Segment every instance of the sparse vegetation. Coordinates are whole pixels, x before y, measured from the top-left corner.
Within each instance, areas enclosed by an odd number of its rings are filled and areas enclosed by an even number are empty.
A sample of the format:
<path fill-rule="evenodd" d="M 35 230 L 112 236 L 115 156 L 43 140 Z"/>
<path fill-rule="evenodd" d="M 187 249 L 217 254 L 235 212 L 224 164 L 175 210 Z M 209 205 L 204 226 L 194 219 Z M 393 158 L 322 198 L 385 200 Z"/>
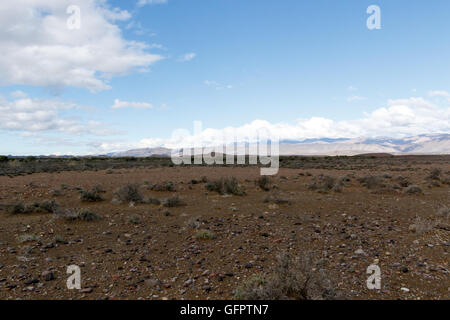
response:
<path fill-rule="evenodd" d="M 99 220 L 100 218 L 99 216 L 88 209 L 68 209 L 58 214 L 58 216 L 68 221 L 84 221 L 89 222 Z"/>
<path fill-rule="evenodd" d="M 442 171 L 441 169 L 437 168 L 432 168 L 428 176 L 427 175 L 427 179 L 434 180 L 435 180 L 439 181 L 441 177 Z"/>
<path fill-rule="evenodd" d="M 187 228 L 195 229 L 199 229 L 201 226 L 200 218 L 198 217 L 193 217 L 191 218 L 185 222 L 186 229 Z"/>
<path fill-rule="evenodd" d="M 302 300 L 334 299 L 338 298 L 338 294 L 326 272 L 322 267 L 322 261 L 318 261 L 312 258 L 311 255 L 305 254 L 301 258 L 292 259 L 289 254 L 284 253 L 278 257 L 277 263 L 272 273 L 266 277 L 258 276 L 254 276 L 240 286 L 235 291 L 235 298 L 247 300 L 291 300 L 289 299 Z"/>
<path fill-rule="evenodd" d="M 139 187 L 138 185 L 134 184 L 128 184 L 126 185 L 121 187 L 117 190 L 115 191 L 115 195 L 117 199 L 121 202 L 125 203 L 130 202 L 140 203 L 143 202 L 143 198 L 140 192 Z"/>
<path fill-rule="evenodd" d="M 310 185 L 309 185 L 308 189 L 323 193 L 326 193 L 330 191 L 339 192 L 343 191 L 342 190 L 342 182 L 334 177 L 326 175 L 319 175 L 319 177 L 314 179 L 314 182 Z"/>
<path fill-rule="evenodd" d="M 414 223 L 409 226 L 409 230 L 418 234 L 423 234 L 437 228 L 448 231 L 450 231 L 450 208 L 446 207 L 442 207 L 432 215 L 428 217 L 422 217 L 417 215 L 414 221 Z"/>
<path fill-rule="evenodd" d="M 19 243 L 34 242 L 39 242 L 41 240 L 39 236 L 34 234 L 24 234 L 19 236 L 18 236 L 17 240 Z"/>
<path fill-rule="evenodd" d="M 395 191 L 395 190 L 400 188 L 400 186 L 391 184 L 392 183 L 387 183 L 386 180 L 389 180 L 393 178 L 388 174 L 382 174 L 380 175 L 370 175 L 363 177 L 358 178 L 358 180 L 362 185 L 368 189 L 373 193 L 389 193 Z"/>
<path fill-rule="evenodd" d="M 136 224 L 141 224 L 142 222 L 140 216 L 136 215 L 133 215 L 129 217 L 128 222 L 128 223 L 138 225 Z"/>
<path fill-rule="evenodd" d="M 348 294 L 347 298 L 372 299 L 376 291 L 364 290 L 366 277 L 359 276 L 378 257 L 390 274 L 403 280 L 377 294 L 382 299 L 439 298 L 449 293 L 445 279 L 445 254 L 448 246 L 450 206 L 445 177 L 450 177 L 449 156 L 371 157 L 318 157 L 283 157 L 282 167 L 296 167 L 300 169 L 281 169 L 279 175 L 259 181 L 259 168 L 231 167 L 183 167 L 150 169 L 136 160 L 130 160 L 131 169 L 113 168 L 114 175 L 106 175 L 105 170 L 94 173 L 97 160 L 71 160 L 73 167 L 90 172 L 69 172 L 57 174 L 36 174 L 20 177 L 1 177 L 0 200 L 1 233 L 0 242 L 1 259 L 0 270 L 8 271 L 0 281 L 0 298 L 38 299 L 45 288 L 48 298 L 71 298 L 71 291 L 57 290 L 61 278 L 65 281 L 63 266 L 78 264 L 90 272 L 90 281 L 85 283 L 86 299 L 98 299 L 109 295 L 129 299 L 157 296 L 166 299 L 225 299 L 233 295 L 239 299 L 319 299 L 340 298 L 331 280 L 339 282 L 339 289 Z M 113 206 L 120 199 L 114 192 L 128 183 L 136 185 L 143 201 L 122 201 L 123 205 Z M 90 194 L 81 202 L 83 192 L 90 193 L 96 183 L 108 192 L 98 194 L 108 201 L 92 203 Z M 155 181 L 165 187 L 166 181 L 175 181 L 177 192 L 172 193 L 168 187 L 156 188 L 168 193 L 150 191 Z M 26 162 L 16 161 L 11 169 L 30 168 L 40 161 L 37 157 Z M 304 258 L 302 252 L 307 247 L 324 257 L 324 261 Z M 230 196 L 224 180 L 232 180 L 230 190 L 247 191 L 247 197 Z M 404 195 L 415 183 L 424 191 L 424 195 Z M 442 168 L 438 180 L 427 179 L 432 167 Z M 57 281 L 45 282 L 40 274 L 48 269 Z M 373 189 L 367 188 L 365 177 L 376 176 Z M 344 194 L 333 193 L 333 186 L 341 185 Z M 417 271 L 428 281 L 413 281 Z M 308 186 L 314 183 L 320 194 L 308 190 Z M 280 257 L 277 262 L 275 255 L 285 250 L 290 254 Z M 400 284 L 412 292 L 400 291 Z M 441 188 L 427 188 L 431 183 Z M 387 193 L 380 195 L 370 194 L 379 191 Z M 184 201 L 187 207 L 176 207 Z M 326 270 L 332 273 L 333 277 L 328 277 Z M 206 173 L 210 180 L 201 178 Z M 126 160 L 120 159 L 128 167 Z"/>
<path fill-rule="evenodd" d="M 197 240 L 211 240 L 216 238 L 216 235 L 209 230 L 205 229 L 202 229 L 197 232 L 195 236 Z"/>
<path fill-rule="evenodd" d="M 267 176 L 262 176 L 256 180 L 255 183 L 261 190 L 265 191 L 269 191 L 270 189 L 271 179 Z"/>
<path fill-rule="evenodd" d="M 26 211 L 26 209 L 23 203 L 21 202 L 17 202 L 13 204 L 9 206 L 10 207 L 6 210 L 11 214 L 21 214 L 28 213 L 31 211 Z"/>
<path fill-rule="evenodd" d="M 65 238 L 61 235 L 55 235 L 55 237 L 53 239 L 54 242 L 60 244 L 65 244 L 66 242 Z"/>
<path fill-rule="evenodd" d="M 176 192 L 175 183 L 171 181 L 166 181 L 166 182 L 159 184 L 155 184 L 150 187 L 150 190 L 160 192 Z"/>
<path fill-rule="evenodd" d="M 204 187 L 209 191 L 213 191 L 223 195 L 228 194 L 237 195 L 241 196 L 245 194 L 238 182 L 236 178 L 232 177 L 233 178 L 222 178 L 220 179 L 207 182 L 206 186 Z"/>
<path fill-rule="evenodd" d="M 266 203 L 285 204 L 290 203 L 290 200 L 285 197 L 278 192 L 275 192 L 270 194 L 265 198 L 264 202 Z"/>
<path fill-rule="evenodd" d="M 50 213 L 55 213 L 57 210 L 59 206 L 58 205 L 54 200 L 45 200 L 40 203 L 37 203 L 37 208 L 45 212 Z"/>
<path fill-rule="evenodd" d="M 163 200 L 162 203 L 163 206 L 168 207 L 177 207 L 186 205 L 179 197 L 178 195 L 173 195 L 175 196 L 172 196 Z"/>
<path fill-rule="evenodd" d="M 405 189 L 404 193 L 407 194 L 412 195 L 423 194 L 423 189 L 416 185 L 411 185 Z"/>
<path fill-rule="evenodd" d="M 161 204 L 161 201 L 158 199 L 154 197 L 149 197 L 147 201 L 146 202 L 150 204 L 159 205 Z"/>
<path fill-rule="evenodd" d="M 410 186 L 411 184 L 411 182 L 406 178 L 402 176 L 398 176 L 396 179 L 396 181 L 400 187 L 401 187 L 405 188 Z"/>
<path fill-rule="evenodd" d="M 358 178 L 358 180 L 362 185 L 368 189 L 372 190 L 385 188 L 387 186 L 386 185 L 383 180 L 383 177 L 381 176 L 369 175 L 364 177 Z"/>
<path fill-rule="evenodd" d="M 7 205 L 7 212 L 14 215 L 19 214 L 23 214 L 40 213 L 44 212 L 45 213 L 55 213 L 59 207 L 57 203 L 53 200 L 45 200 L 41 202 L 35 202 L 29 205 L 24 205 L 20 200 L 11 205 Z"/>
<path fill-rule="evenodd" d="M 101 194 L 105 192 L 100 186 L 96 186 L 89 190 L 82 190 L 84 189 L 79 190 L 80 195 L 80 199 L 85 202 L 96 202 L 105 200 L 103 199 Z"/>

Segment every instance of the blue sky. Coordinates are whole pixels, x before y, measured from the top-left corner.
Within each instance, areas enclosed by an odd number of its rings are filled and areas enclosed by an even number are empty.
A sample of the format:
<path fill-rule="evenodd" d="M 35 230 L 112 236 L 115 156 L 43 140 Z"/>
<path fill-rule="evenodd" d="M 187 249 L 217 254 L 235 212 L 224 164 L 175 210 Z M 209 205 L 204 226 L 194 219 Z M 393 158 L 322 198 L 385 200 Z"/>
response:
<path fill-rule="evenodd" d="M 401 136 L 435 132 L 450 132 L 450 59 L 450 44 L 446 39 L 450 31 L 450 1 L 406 1 L 320 0 L 310 1 L 288 0 L 170 0 L 138 5 L 138 1 L 71 0 L 67 1 L 19 0 L 0 4 L 3 13 L 16 19 L 1 19 L 0 52 L 6 58 L 0 65 L 0 110 L 9 113 L 0 120 L 11 125 L 0 125 L 0 154 L 76 154 L 99 153 L 168 144 L 173 131 L 178 128 L 192 130 L 193 120 L 202 120 L 204 128 L 213 128 L 217 131 L 230 126 L 247 130 L 259 125 L 255 120 L 261 120 L 283 138 L 298 139 L 316 137 Z M 65 23 L 69 15 L 64 11 L 68 5 L 77 5 L 81 10 L 81 29 L 67 30 Z M 377 4 L 381 10 L 381 30 L 368 30 L 366 8 Z M 130 50 L 126 60 L 123 54 L 130 43 L 140 44 Z M 20 108 L 24 99 L 30 104 L 25 111 Z M 43 121 L 42 125 L 30 126 L 31 121 Z M 122 108 L 112 108 L 117 99 Z M 37 56 L 30 48 L 39 48 Z"/>

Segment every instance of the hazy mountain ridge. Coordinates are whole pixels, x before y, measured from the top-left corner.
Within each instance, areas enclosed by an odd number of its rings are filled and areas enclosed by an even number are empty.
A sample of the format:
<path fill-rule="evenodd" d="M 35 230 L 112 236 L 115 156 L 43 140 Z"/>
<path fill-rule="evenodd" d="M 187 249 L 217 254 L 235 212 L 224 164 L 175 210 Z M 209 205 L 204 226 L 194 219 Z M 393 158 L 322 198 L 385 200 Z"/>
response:
<path fill-rule="evenodd" d="M 351 139 L 343 138 L 335 139 L 331 138 L 296 140 L 284 140 L 280 141 L 280 155 L 354 155 L 368 153 L 414 154 L 450 154 L 450 134 L 429 134 L 403 138 L 391 138 L 387 137 L 371 138 L 361 138 Z M 170 156 L 172 150 L 167 148 L 160 147 L 156 148 L 152 148 L 134 149 L 122 152 L 115 152 L 107 154 L 107 156 L 116 157 L 132 156 L 137 157 L 160 156 Z M 248 148 L 243 144 L 239 144 L 237 149 L 238 154 L 248 153 Z"/>

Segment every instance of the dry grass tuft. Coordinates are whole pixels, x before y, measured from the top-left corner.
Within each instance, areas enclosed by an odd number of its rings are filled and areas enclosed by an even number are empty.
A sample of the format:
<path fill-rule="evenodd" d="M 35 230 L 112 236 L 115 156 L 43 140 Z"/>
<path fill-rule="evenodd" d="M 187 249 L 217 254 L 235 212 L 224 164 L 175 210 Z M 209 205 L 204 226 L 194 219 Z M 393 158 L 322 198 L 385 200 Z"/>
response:
<path fill-rule="evenodd" d="M 272 273 L 268 277 L 256 276 L 251 278 L 236 289 L 235 294 L 235 299 L 256 300 L 321 300 L 338 299 L 338 294 L 326 272 L 322 267 L 322 262 L 315 260 L 310 254 L 305 254 L 300 258 L 292 259 L 289 254 L 284 253 L 278 257 L 278 261 Z"/>

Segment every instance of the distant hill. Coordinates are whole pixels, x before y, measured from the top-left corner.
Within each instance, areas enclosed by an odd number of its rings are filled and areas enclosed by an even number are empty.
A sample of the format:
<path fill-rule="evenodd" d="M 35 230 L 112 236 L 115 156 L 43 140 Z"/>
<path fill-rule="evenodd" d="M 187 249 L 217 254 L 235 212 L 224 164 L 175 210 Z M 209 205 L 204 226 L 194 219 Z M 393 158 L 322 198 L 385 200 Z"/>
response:
<path fill-rule="evenodd" d="M 160 147 L 158 148 L 150 148 L 134 149 L 122 152 L 120 152 L 108 153 L 107 156 L 114 157 L 140 157 L 161 156 L 170 156 L 171 152 L 171 149 Z"/>
<path fill-rule="evenodd" d="M 280 142 L 280 155 L 326 155 L 330 156 L 337 155 L 345 155 L 349 156 L 365 154 L 390 154 L 394 155 L 409 154 L 450 154 L 450 134 L 428 134 L 398 139 L 385 137 L 373 138 L 364 138 L 348 139 L 344 138 L 336 139 L 331 139 L 327 138 L 321 139 L 295 140 L 284 140 Z M 161 156 L 170 156 L 172 150 L 164 147 L 154 148 L 135 149 L 127 151 L 110 153 L 106 155 L 113 157 L 122 157 L 127 156 L 138 157 Z M 237 154 L 248 153 L 248 146 L 242 143 L 237 143 Z"/>

